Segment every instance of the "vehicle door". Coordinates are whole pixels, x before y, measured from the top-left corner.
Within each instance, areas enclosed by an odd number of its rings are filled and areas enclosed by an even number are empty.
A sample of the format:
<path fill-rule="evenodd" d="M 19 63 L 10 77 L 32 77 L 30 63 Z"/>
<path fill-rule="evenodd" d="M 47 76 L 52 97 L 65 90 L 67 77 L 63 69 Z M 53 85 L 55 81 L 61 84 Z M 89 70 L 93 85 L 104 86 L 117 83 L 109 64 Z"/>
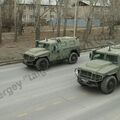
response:
<path fill-rule="evenodd" d="M 56 44 L 52 44 L 51 47 L 51 53 L 50 57 L 52 61 L 57 60 L 59 60 L 61 58 L 60 53 L 60 44 L 54 43 Z"/>

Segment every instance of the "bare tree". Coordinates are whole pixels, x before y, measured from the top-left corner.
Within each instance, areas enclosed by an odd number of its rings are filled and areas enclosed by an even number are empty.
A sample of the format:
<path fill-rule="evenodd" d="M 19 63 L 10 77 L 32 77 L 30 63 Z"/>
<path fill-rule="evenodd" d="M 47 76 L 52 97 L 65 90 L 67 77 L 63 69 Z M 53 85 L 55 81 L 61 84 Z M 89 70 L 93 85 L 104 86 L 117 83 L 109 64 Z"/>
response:
<path fill-rule="evenodd" d="M 88 47 L 88 43 L 89 45 L 90 43 L 88 40 L 89 35 L 91 34 L 92 26 L 92 22 L 94 13 L 94 9 L 98 1 L 99 0 L 90 0 L 90 10 L 87 20 L 86 30 L 85 30 L 83 35 L 84 45 L 84 49 L 87 45 Z"/>
<path fill-rule="evenodd" d="M 17 21 L 18 31 L 18 35 L 22 35 L 23 27 L 22 19 L 23 13 L 23 11 L 24 5 L 22 5 L 20 0 L 18 0 L 17 5 Z M 24 3 L 25 3 L 25 2 L 24 1 Z"/>
<path fill-rule="evenodd" d="M 1 14 L 2 10 L 2 4 L 0 2 L 0 45 L 2 42 L 2 12 Z"/>
<path fill-rule="evenodd" d="M 120 14 L 119 13 L 120 9 L 119 5 L 120 7 L 120 1 L 118 0 L 109 0 L 110 2 L 110 11 L 109 9 L 110 13 L 110 16 L 108 22 L 109 20 L 108 24 L 109 22 L 109 37 L 110 35 L 113 39 L 114 35 L 113 37 L 115 30 L 115 25 L 117 25 L 120 18 Z"/>
<path fill-rule="evenodd" d="M 78 25 L 78 19 L 79 7 L 79 1 L 77 0 L 77 4 L 76 15 L 76 19 L 77 17 L 76 22 L 76 26 L 75 33 L 77 33 Z"/>
<path fill-rule="evenodd" d="M 51 21 L 51 7 L 50 9 L 49 15 L 50 19 L 50 23 Z M 51 6 L 51 0 L 49 0 L 49 6 Z"/>
<path fill-rule="evenodd" d="M 56 4 L 57 12 L 57 36 L 59 37 L 60 36 L 60 32 L 61 20 L 61 14 L 62 2 L 64 1 L 60 0 L 56 0 Z"/>
<path fill-rule="evenodd" d="M 15 29 L 14 33 L 15 31 L 14 42 L 17 42 L 17 36 L 18 38 L 17 29 L 17 13 L 16 15 L 17 11 L 17 7 L 16 0 L 14 0 L 14 31 Z"/>
<path fill-rule="evenodd" d="M 10 32 L 11 31 L 13 26 L 14 26 L 14 12 L 13 14 L 14 10 L 14 0 L 5 0 L 3 1 L 2 10 L 2 25 L 4 29 L 8 32 Z"/>
<path fill-rule="evenodd" d="M 63 9 L 64 13 L 64 25 L 63 36 L 66 36 L 67 23 L 67 14 L 68 8 L 69 0 L 64 0 L 64 11 Z"/>
<path fill-rule="evenodd" d="M 40 40 L 40 12 L 41 0 L 36 0 L 36 6 L 35 4 L 36 8 L 36 12 L 35 10 L 36 13 L 35 20 L 35 40 Z"/>

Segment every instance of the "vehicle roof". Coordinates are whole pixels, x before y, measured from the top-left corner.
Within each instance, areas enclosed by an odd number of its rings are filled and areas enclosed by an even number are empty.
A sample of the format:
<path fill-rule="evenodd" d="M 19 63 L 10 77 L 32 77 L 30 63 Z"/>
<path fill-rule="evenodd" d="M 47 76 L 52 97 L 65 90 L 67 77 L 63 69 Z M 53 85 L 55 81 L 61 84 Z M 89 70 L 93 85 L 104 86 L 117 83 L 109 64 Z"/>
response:
<path fill-rule="evenodd" d="M 109 47 L 107 47 L 97 50 L 97 52 L 104 53 L 112 55 L 120 55 L 120 43 L 119 45 L 111 46 L 110 48 L 111 50 L 109 52 Z"/>
<path fill-rule="evenodd" d="M 65 36 L 67 37 L 59 37 L 48 39 L 46 39 L 39 42 L 42 43 L 40 42 L 44 43 L 53 44 L 58 42 L 60 39 L 61 43 L 62 41 L 75 40 L 76 40 L 76 37 L 69 37 Z"/>

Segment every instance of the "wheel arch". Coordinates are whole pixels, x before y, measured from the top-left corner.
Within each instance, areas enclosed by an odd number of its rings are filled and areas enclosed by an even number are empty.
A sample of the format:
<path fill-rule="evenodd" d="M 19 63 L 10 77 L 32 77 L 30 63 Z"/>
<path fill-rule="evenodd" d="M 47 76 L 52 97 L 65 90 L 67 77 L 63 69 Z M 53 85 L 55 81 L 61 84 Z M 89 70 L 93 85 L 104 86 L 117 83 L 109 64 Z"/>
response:
<path fill-rule="evenodd" d="M 118 78 L 116 74 L 117 73 L 112 73 L 114 74 L 110 74 L 104 77 L 103 80 L 107 78 L 112 76 L 116 78 L 116 85 L 118 82 Z"/>
<path fill-rule="evenodd" d="M 41 56 L 43 57 L 38 57 L 34 62 L 35 65 L 37 61 L 37 60 L 41 58 L 46 58 L 50 64 L 49 58 L 46 56 Z"/>
<path fill-rule="evenodd" d="M 77 53 L 78 56 L 80 56 L 80 54 L 77 49 L 72 49 L 74 50 L 71 50 L 70 54 L 74 52 Z"/>

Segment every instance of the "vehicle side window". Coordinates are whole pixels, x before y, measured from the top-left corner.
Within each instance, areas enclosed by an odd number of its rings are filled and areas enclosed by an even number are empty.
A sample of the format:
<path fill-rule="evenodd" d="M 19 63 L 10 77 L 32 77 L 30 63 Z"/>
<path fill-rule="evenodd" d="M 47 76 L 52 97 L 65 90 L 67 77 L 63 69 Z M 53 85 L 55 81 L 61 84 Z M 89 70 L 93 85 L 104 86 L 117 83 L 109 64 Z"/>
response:
<path fill-rule="evenodd" d="M 113 55 L 107 55 L 106 58 L 107 61 L 112 61 L 110 62 L 117 63 L 118 61 L 118 57 Z"/>
<path fill-rule="evenodd" d="M 55 43 L 52 47 L 52 49 L 54 52 L 59 50 L 59 46 L 56 44 Z"/>
<path fill-rule="evenodd" d="M 54 45 L 53 47 L 53 51 L 56 51 L 56 46 Z"/>
<path fill-rule="evenodd" d="M 103 61 L 104 57 L 104 54 L 99 53 L 95 53 L 93 56 L 93 59 L 102 59 Z"/>

